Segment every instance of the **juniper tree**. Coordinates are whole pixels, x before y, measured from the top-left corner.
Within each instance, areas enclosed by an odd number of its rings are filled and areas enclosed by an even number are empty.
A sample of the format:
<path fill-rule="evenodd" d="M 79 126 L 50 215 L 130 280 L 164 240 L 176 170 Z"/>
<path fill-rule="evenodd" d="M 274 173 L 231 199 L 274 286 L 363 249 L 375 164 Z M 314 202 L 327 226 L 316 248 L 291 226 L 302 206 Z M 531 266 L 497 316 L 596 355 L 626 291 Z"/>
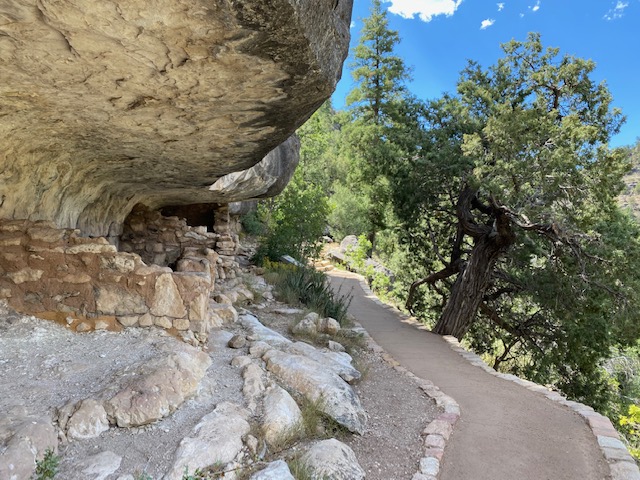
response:
<path fill-rule="evenodd" d="M 629 166 L 624 150 L 609 148 L 608 143 L 624 119 L 611 105 L 612 97 L 605 84 L 596 84 L 591 78 L 594 62 L 560 54 L 557 49 L 544 49 L 538 35 L 532 34 L 526 42 L 513 41 L 503 46 L 505 57 L 486 70 L 471 62 L 462 73 L 456 96 L 447 96 L 430 104 L 427 114 L 430 130 L 421 156 L 406 159 L 393 184 L 395 209 L 406 227 L 405 236 L 414 260 L 421 263 L 427 274 L 412 284 L 406 305 L 414 310 L 422 285 L 431 286 L 428 303 L 439 312 L 433 331 L 462 338 L 467 332 L 480 350 L 492 352 L 498 367 L 503 361 L 571 390 L 575 397 L 584 396 L 589 374 L 595 377 L 599 359 L 608 354 L 608 346 L 622 339 L 637 339 L 636 270 L 640 263 L 637 225 L 619 210 L 616 199 Z"/>

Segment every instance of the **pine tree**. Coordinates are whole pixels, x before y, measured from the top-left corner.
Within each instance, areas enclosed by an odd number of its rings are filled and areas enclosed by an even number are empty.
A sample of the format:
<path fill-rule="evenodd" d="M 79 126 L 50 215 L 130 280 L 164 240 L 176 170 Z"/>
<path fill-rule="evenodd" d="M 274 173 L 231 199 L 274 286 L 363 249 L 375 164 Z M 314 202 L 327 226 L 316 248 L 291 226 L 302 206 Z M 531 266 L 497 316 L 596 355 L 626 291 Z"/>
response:
<path fill-rule="evenodd" d="M 393 172 L 398 158 L 412 154 L 419 144 L 420 121 L 422 104 L 409 94 L 405 84 L 410 78 L 409 71 L 401 57 L 393 52 L 400 40 L 398 32 L 390 29 L 386 10 L 382 8 L 380 0 L 373 0 L 370 15 L 365 21 L 360 41 L 355 50 L 352 72 L 356 85 L 347 98 L 351 119 L 344 127 L 356 166 L 349 180 L 350 186 L 356 188 L 368 206 L 369 241 L 375 246 L 375 233 L 385 228 L 390 211 L 390 190 L 388 178 Z"/>

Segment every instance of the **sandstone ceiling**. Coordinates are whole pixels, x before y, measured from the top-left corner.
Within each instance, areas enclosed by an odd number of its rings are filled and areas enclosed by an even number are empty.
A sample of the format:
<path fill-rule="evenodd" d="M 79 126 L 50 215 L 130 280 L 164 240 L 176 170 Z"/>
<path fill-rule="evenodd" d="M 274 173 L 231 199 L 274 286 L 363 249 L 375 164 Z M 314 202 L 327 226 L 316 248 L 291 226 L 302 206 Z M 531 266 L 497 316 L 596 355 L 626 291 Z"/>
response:
<path fill-rule="evenodd" d="M 192 203 L 225 202 L 232 198 L 227 189 L 209 190 L 220 177 L 252 167 L 287 138 L 334 91 L 348 48 L 352 0 L 0 0 L 0 218 L 53 219 L 61 227 L 79 228 L 87 235 L 115 235 L 134 204 L 142 202 L 152 207 Z"/>

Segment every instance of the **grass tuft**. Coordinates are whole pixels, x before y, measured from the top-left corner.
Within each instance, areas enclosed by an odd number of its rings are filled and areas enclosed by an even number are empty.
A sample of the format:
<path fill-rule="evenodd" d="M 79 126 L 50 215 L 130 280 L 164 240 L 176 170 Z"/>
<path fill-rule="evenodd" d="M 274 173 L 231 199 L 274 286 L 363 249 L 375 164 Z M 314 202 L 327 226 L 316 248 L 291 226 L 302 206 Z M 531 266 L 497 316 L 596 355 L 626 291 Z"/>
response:
<path fill-rule="evenodd" d="M 268 269 L 264 278 L 275 286 L 275 292 L 279 300 L 290 305 L 303 305 L 314 311 L 323 317 L 330 317 L 336 319 L 342 326 L 346 326 L 349 321 L 347 311 L 352 299 L 352 294 L 342 295 L 340 290 L 334 292 L 329 284 L 326 274 L 309 267 L 300 267 L 268 262 L 264 266 Z"/>

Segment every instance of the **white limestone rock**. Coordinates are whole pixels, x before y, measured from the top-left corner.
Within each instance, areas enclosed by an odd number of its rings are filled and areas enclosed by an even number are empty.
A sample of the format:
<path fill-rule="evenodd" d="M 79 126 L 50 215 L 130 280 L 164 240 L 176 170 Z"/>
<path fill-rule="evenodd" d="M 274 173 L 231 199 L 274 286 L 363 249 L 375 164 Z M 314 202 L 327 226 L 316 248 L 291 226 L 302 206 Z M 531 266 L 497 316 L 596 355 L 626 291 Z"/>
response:
<path fill-rule="evenodd" d="M 296 480 L 291 473 L 288 466 L 286 462 L 282 460 L 278 460 L 268 464 L 266 468 L 255 473 L 250 477 L 250 480 Z"/>
<path fill-rule="evenodd" d="M 215 330 L 210 332 L 208 340 L 208 346 L 211 351 L 214 351 L 228 348 L 228 344 L 232 337 L 233 338 L 234 334 L 228 331 L 224 330 Z"/>
<path fill-rule="evenodd" d="M 327 439 L 319 442 L 313 445 L 301 458 L 301 462 L 307 466 L 311 471 L 311 476 L 312 480 L 322 480 L 326 478 L 333 480 L 363 480 L 366 474 L 359 464 L 352 449 L 343 443 L 335 439 Z"/>
<path fill-rule="evenodd" d="M 295 401 L 288 392 L 279 386 L 275 385 L 267 389 L 263 402 L 264 414 L 261 427 L 264 437 L 268 444 L 272 445 L 295 432 L 295 429 L 300 428 L 302 420 L 302 415 L 300 409 Z"/>
<path fill-rule="evenodd" d="M 180 350 L 141 366 L 128 385 L 104 403 L 110 422 L 122 427 L 129 427 L 147 424 L 167 416 L 177 409 L 185 400 L 196 393 L 199 383 L 204 376 L 207 369 L 211 364 L 211 360 L 208 355 L 189 345 L 181 344 Z"/>
<path fill-rule="evenodd" d="M 266 388 L 264 382 L 264 371 L 256 364 L 252 362 L 245 367 L 243 371 L 243 381 L 244 379 L 243 394 L 248 402 L 250 410 L 254 411 L 257 406 L 257 402 L 264 392 Z"/>
<path fill-rule="evenodd" d="M 309 344 L 302 342 L 295 342 L 287 347 L 285 351 L 293 354 L 304 355 L 328 368 L 333 372 L 349 383 L 353 383 L 361 378 L 360 372 L 351 365 L 352 357 L 346 353 L 342 352 L 326 351 L 322 351 Z"/>
<path fill-rule="evenodd" d="M 121 457 L 110 451 L 105 451 L 94 455 L 93 455 L 83 460 L 78 464 L 77 469 L 82 472 L 87 480 L 105 480 L 108 478 L 120 468 L 122 457 Z"/>
<path fill-rule="evenodd" d="M 335 335 L 339 332 L 341 328 L 339 322 L 332 318 L 328 317 L 319 319 L 316 323 L 317 331 L 320 333 L 325 333 L 331 335 Z"/>
<path fill-rule="evenodd" d="M 272 349 L 265 353 L 263 358 L 267 363 L 267 370 L 271 372 L 290 389 L 304 396 L 312 402 L 320 401 L 322 410 L 337 422 L 353 432 L 363 434 L 365 430 L 367 415 L 358 397 L 349 384 L 324 365 L 305 356 L 287 353 Z"/>
<path fill-rule="evenodd" d="M 243 447 L 242 438 L 251 430 L 248 421 L 249 412 L 235 404 L 225 402 L 218 405 L 215 410 L 201 419 L 194 429 L 191 436 L 183 439 L 180 443 L 175 455 L 173 464 L 169 472 L 165 475 L 164 480 L 181 480 L 186 466 L 191 471 L 198 469 L 202 469 L 217 463 L 226 464 L 233 461 Z"/>
<path fill-rule="evenodd" d="M 7 412 L 0 413 L 0 479 L 30 479 L 35 470 L 36 460 L 42 459 L 46 450 L 51 447 L 55 452 L 58 444 L 58 438 L 50 418 L 42 416 L 28 415 L 24 407 L 17 407 Z"/>
<path fill-rule="evenodd" d="M 317 324 L 315 320 L 307 317 L 304 318 L 292 328 L 292 332 L 299 335 L 300 334 L 313 335 L 318 333 Z"/>
<path fill-rule="evenodd" d="M 107 418 L 107 414 L 102 404 L 93 399 L 86 399 L 80 403 L 79 407 L 73 415 L 69 419 L 66 426 L 67 430 L 67 437 L 79 440 L 98 437 L 102 433 L 108 430 L 109 426 Z"/>
<path fill-rule="evenodd" d="M 256 340 L 261 340 L 275 347 L 290 345 L 291 341 L 285 337 L 271 329 L 265 326 L 254 316 L 250 314 L 243 314 L 239 316 L 239 321 L 242 326 L 249 331 L 250 335 Z"/>

